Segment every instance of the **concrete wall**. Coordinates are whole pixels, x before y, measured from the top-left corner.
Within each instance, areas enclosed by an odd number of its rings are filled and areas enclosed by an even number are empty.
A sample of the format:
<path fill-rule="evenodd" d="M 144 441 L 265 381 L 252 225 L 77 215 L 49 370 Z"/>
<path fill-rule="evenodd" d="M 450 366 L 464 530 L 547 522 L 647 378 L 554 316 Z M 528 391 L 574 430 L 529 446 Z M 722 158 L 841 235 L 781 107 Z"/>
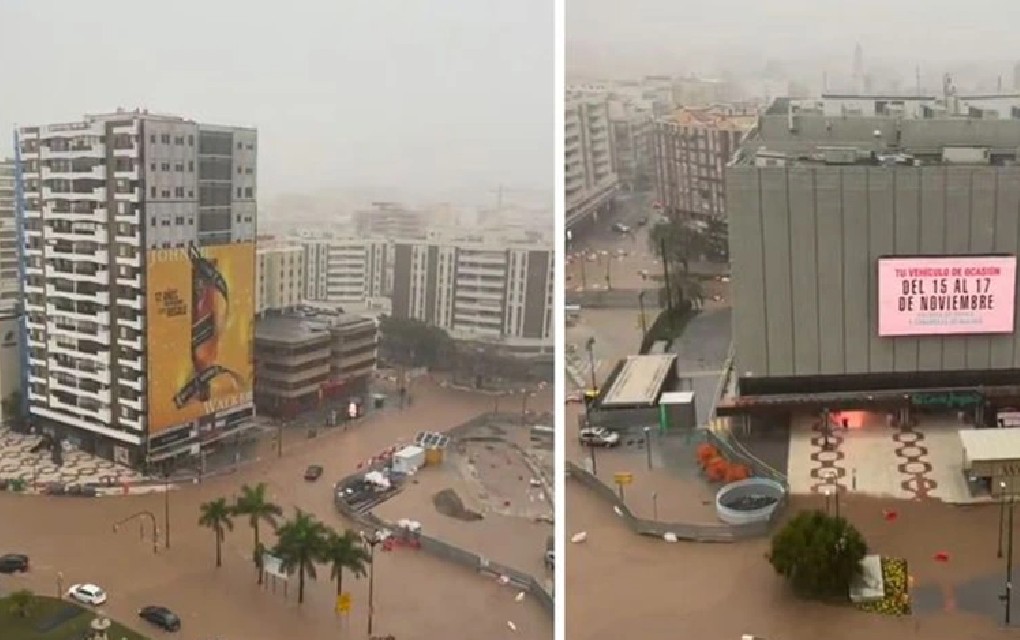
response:
<path fill-rule="evenodd" d="M 877 259 L 884 255 L 1017 253 L 1020 212 L 1020 169 L 1013 167 L 963 166 L 895 167 L 835 166 L 750 167 L 737 165 L 727 170 L 737 375 L 778 376 L 1020 368 L 1016 335 L 901 338 L 877 337 Z"/>

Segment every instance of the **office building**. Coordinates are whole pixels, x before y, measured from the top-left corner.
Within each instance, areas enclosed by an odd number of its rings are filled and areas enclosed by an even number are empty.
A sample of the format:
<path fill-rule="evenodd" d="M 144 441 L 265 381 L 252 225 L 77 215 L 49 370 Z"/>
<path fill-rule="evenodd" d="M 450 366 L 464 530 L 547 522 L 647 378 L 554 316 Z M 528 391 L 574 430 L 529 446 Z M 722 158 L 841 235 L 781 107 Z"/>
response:
<path fill-rule="evenodd" d="M 378 341 L 378 326 L 375 320 L 314 307 L 303 307 L 287 312 L 268 311 L 257 321 L 255 339 L 255 358 L 256 372 L 255 401 L 260 414 L 279 416 L 292 416 L 303 411 L 316 408 L 331 400 L 347 400 L 365 393 L 376 365 Z"/>
<path fill-rule="evenodd" d="M 613 206 L 614 196 L 619 186 L 613 163 L 613 139 L 610 126 L 609 101 L 605 93 L 574 91 L 567 94 L 565 108 L 564 158 L 565 168 L 564 184 L 566 205 L 566 224 L 569 228 L 580 222 L 595 219 Z"/>
<path fill-rule="evenodd" d="M 456 340 L 486 342 L 496 346 L 507 355 L 518 357 L 536 357 L 552 355 L 555 324 L 553 317 L 554 256 L 551 241 L 537 243 L 532 239 L 514 239 L 508 235 L 457 234 L 436 232 L 425 241 L 394 243 L 392 313 L 394 317 L 416 319 L 445 330 Z"/>
<path fill-rule="evenodd" d="M 260 315 L 269 310 L 281 311 L 298 307 L 304 298 L 306 283 L 305 250 L 300 244 L 270 236 L 260 236 L 257 241 L 256 250 L 256 291 L 255 312 Z"/>
<path fill-rule="evenodd" d="M 776 100 L 747 139 L 726 174 L 734 310 L 735 372 L 740 401 L 720 408 L 723 414 L 776 416 L 825 408 L 895 413 L 905 420 L 916 407 L 951 406 L 968 413 L 978 426 L 993 425 L 996 412 L 1020 405 L 1020 341 L 1018 337 L 1016 262 L 1020 232 L 1020 122 L 1016 111 L 1019 101 L 1000 96 L 974 111 L 974 101 L 950 95 L 943 99 L 927 98 L 923 106 L 905 98 L 874 96 L 818 100 L 817 109 L 786 99 Z M 865 113 L 843 116 L 851 107 Z M 1000 117 L 987 116 L 993 104 Z"/>
<path fill-rule="evenodd" d="M 252 350 L 256 213 L 257 137 L 255 129 L 206 125 L 175 116 L 120 110 L 65 123 L 23 127 L 18 131 L 16 148 L 23 209 L 24 294 L 29 408 L 33 425 L 89 452 L 127 464 L 152 468 L 184 455 L 196 455 L 205 446 L 252 425 Z"/>
<path fill-rule="evenodd" d="M 654 123 L 654 142 L 656 187 L 657 197 L 662 206 L 664 214 L 672 218 L 724 219 L 726 214 L 724 182 L 724 168 L 749 130 L 755 125 L 757 114 L 753 108 L 743 105 L 735 106 L 718 105 L 702 108 L 681 108 L 669 116 Z"/>

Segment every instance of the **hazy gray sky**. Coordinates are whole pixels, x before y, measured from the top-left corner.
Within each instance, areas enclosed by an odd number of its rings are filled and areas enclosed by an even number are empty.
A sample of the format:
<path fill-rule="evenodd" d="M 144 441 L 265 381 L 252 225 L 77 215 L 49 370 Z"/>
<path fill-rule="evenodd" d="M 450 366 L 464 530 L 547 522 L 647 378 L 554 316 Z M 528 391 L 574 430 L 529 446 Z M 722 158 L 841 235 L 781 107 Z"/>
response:
<path fill-rule="evenodd" d="M 849 62 L 855 43 L 859 41 L 870 59 L 928 62 L 1020 59 L 1020 51 L 1016 44 L 1015 26 L 1020 22 L 1020 3 L 1015 0 L 755 0 L 729 0 L 722 2 L 679 0 L 568 0 L 566 8 L 567 66 L 576 68 L 584 63 L 577 57 L 603 58 L 602 51 L 629 58 L 642 57 L 651 67 L 658 56 L 683 60 L 693 69 L 710 63 L 704 58 L 732 55 L 808 59 L 815 56 L 841 56 Z"/>
<path fill-rule="evenodd" d="M 169 3 L 137 0 L 0 0 L 0 56 L 5 62 L 0 77 L 0 155 L 8 155 L 13 126 L 75 120 L 85 113 L 139 106 L 217 123 L 255 125 L 260 132 L 259 183 L 263 195 L 306 189 L 391 186 L 426 192 L 497 186 L 554 189 L 554 9 L 552 0 L 290 0 L 282 3 L 236 0 L 175 0 Z"/>

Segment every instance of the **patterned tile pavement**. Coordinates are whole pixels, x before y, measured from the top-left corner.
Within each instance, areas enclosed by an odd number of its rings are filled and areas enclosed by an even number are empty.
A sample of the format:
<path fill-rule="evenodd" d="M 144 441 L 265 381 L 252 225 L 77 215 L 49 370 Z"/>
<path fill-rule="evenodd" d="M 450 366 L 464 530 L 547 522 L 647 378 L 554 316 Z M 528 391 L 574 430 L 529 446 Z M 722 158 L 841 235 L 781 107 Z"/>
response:
<path fill-rule="evenodd" d="M 67 485 L 76 484 L 80 485 L 92 483 L 101 484 L 128 484 L 140 482 L 145 479 L 140 473 L 126 467 L 81 451 L 64 452 L 63 463 L 59 468 L 53 464 L 49 452 L 45 451 L 33 454 L 29 451 L 40 439 L 40 437 L 15 433 L 7 429 L 0 429 L 0 480 L 21 479 L 30 484 L 60 483 Z"/>

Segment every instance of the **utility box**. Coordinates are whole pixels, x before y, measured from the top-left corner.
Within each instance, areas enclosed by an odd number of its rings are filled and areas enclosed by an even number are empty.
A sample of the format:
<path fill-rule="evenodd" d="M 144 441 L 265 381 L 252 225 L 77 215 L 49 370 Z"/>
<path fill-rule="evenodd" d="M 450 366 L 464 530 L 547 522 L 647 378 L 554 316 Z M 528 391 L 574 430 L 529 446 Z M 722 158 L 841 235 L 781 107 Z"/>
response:
<path fill-rule="evenodd" d="M 695 393 L 691 391 L 664 392 L 660 397 L 659 405 L 660 409 L 660 427 L 661 431 L 674 430 L 694 430 L 697 425 L 697 419 L 695 401 Z"/>
<path fill-rule="evenodd" d="M 394 454 L 392 462 L 392 467 L 393 471 L 409 475 L 416 473 L 421 467 L 425 466 L 426 460 L 425 450 L 417 446 L 411 445 L 404 448 Z"/>

